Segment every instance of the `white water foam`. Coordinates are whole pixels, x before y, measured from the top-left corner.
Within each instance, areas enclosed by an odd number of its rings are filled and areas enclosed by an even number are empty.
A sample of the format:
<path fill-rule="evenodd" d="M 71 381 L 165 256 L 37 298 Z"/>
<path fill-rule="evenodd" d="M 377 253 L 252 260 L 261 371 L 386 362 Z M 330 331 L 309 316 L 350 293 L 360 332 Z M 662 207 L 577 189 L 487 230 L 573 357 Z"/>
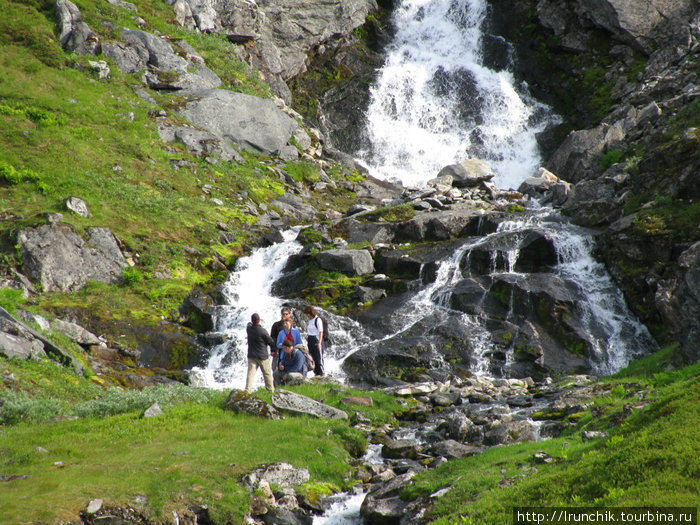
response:
<path fill-rule="evenodd" d="M 446 165 L 476 156 L 488 161 L 497 173 L 496 184 L 503 188 L 515 187 L 538 167 L 540 159 L 535 137 L 551 117 L 545 107 L 528 97 L 525 89 L 517 89 L 515 80 L 509 71 L 494 71 L 484 66 L 481 50 L 482 30 L 486 9 L 486 0 L 405 0 L 395 9 L 393 20 L 396 30 L 394 41 L 387 50 L 386 61 L 370 94 L 371 100 L 367 113 L 369 139 L 372 145 L 371 151 L 358 152 L 358 156 L 378 178 L 400 181 L 407 185 L 422 186 Z M 465 106 L 475 104 L 471 115 L 465 115 Z M 465 94 L 465 82 L 470 92 Z"/>
<path fill-rule="evenodd" d="M 225 284 L 223 291 L 227 304 L 217 308 L 215 331 L 225 334 L 229 340 L 213 349 L 206 368 L 197 367 L 192 369 L 190 377 L 191 384 L 213 388 L 244 388 L 246 379 L 247 365 L 247 348 L 246 327 L 253 313 L 258 313 L 261 318 L 261 323 L 268 331 L 274 322 L 280 318 L 280 311 L 283 301 L 272 295 L 271 288 L 274 282 L 280 278 L 289 257 L 301 251 L 302 245 L 295 241 L 299 229 L 292 229 L 283 233 L 285 242 L 254 250 L 250 256 L 240 258 L 234 271 Z M 256 386 L 262 385 L 262 375 L 260 372 L 256 378 Z"/>

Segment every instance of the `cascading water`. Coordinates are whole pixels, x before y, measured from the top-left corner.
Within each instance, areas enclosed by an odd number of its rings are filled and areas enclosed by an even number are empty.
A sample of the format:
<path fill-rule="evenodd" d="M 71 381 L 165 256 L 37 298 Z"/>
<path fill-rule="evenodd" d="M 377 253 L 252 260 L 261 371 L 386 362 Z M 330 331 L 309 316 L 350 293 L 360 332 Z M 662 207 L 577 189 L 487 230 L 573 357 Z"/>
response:
<path fill-rule="evenodd" d="M 261 323 L 269 329 L 270 325 L 280 317 L 279 312 L 284 301 L 273 296 L 271 290 L 273 283 L 280 277 L 289 257 L 297 253 L 303 248 L 295 239 L 299 229 L 284 232 L 285 242 L 276 244 L 270 247 L 256 249 L 250 256 L 242 258 L 238 261 L 237 267 L 225 284 L 223 291 L 227 304 L 217 308 L 215 331 L 224 334 L 229 340 L 213 348 L 206 368 L 194 368 L 191 372 L 191 384 L 216 388 L 243 388 L 245 384 L 247 365 L 247 353 L 246 326 L 252 314 L 257 312 L 261 317 Z M 261 377 L 257 377 L 256 381 L 262 382 Z"/>
<path fill-rule="evenodd" d="M 518 88 L 512 74 L 507 71 L 495 71 L 484 66 L 482 47 L 484 36 L 482 32 L 487 6 L 486 0 L 404 0 L 395 9 L 392 20 L 397 32 L 386 52 L 386 61 L 370 94 L 370 104 L 367 112 L 369 149 L 356 153 L 376 177 L 397 180 L 409 185 L 423 185 L 444 166 L 475 156 L 489 161 L 498 175 L 494 182 L 502 188 L 515 187 L 539 166 L 539 154 L 535 137 L 554 117 L 540 104 L 530 98 L 525 89 Z"/>

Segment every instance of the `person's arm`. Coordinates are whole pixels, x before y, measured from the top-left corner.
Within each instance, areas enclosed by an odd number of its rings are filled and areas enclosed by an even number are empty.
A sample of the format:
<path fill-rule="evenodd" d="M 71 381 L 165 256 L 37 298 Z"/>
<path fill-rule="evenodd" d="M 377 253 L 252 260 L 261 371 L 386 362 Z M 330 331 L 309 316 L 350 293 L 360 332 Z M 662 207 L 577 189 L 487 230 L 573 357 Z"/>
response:
<path fill-rule="evenodd" d="M 319 347 L 320 349 L 323 339 L 323 335 L 325 327 L 322 319 L 317 317 L 316 324 L 319 331 L 318 339 L 319 343 Z"/>
<path fill-rule="evenodd" d="M 276 343 L 276 347 L 280 350 L 282 349 L 282 342 L 283 342 L 286 335 L 284 330 L 281 330 L 278 334 Z"/>
<path fill-rule="evenodd" d="M 292 331 L 293 336 L 294 340 L 294 344 L 295 346 L 301 344 L 303 344 L 303 342 L 300 331 L 297 329 L 293 328 Z"/>
<path fill-rule="evenodd" d="M 262 335 L 263 339 L 273 352 L 276 351 L 276 344 L 275 342 L 270 336 L 264 328 L 261 328 Z"/>

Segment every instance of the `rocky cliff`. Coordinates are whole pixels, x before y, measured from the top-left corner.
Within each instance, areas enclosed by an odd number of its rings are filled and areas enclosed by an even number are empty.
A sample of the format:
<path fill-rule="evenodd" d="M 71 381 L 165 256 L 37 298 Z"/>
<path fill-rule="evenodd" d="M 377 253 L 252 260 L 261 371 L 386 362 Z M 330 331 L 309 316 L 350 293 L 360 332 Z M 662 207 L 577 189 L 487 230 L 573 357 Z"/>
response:
<path fill-rule="evenodd" d="M 538 94 L 564 115 L 565 125 L 542 136 L 542 145 L 550 151 L 547 168 L 574 186 L 562 208 L 578 223 L 600 229 L 599 253 L 625 293 L 631 307 L 661 342 L 680 341 L 686 358 L 698 359 L 698 319 L 697 256 L 700 233 L 698 134 L 699 116 L 697 76 L 700 56 L 697 3 L 685 0 L 641 3 L 620 1 L 566 2 L 492 0 L 492 31 L 507 36 L 515 45 L 517 71 Z"/>

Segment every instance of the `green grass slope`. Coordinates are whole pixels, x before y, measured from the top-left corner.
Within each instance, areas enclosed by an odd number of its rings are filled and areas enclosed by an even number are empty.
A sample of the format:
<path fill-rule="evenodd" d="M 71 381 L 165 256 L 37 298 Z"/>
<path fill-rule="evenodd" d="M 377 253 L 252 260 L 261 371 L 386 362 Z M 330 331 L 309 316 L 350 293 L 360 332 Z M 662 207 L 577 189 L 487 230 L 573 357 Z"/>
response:
<path fill-rule="evenodd" d="M 100 80 L 87 62 L 104 58 L 64 54 L 58 43 L 53 0 L 0 0 L 3 16 L 0 22 L 0 274 L 11 275 L 12 268 L 22 272 L 22 259 L 16 247 L 16 234 L 22 228 L 47 223 L 47 214 L 63 212 L 63 221 L 79 232 L 91 226 L 109 227 L 136 265 L 125 270 L 122 286 L 91 283 L 78 293 L 43 293 L 28 300 L 7 292 L 0 300 L 7 309 L 21 307 L 51 316 L 69 313 L 109 337 L 127 336 L 122 343 L 138 347 L 138 338 L 131 333 L 129 326 L 157 325 L 164 319 L 178 321 L 177 308 L 194 285 L 209 289 L 223 280 L 235 262 L 261 234 L 249 205 L 265 203 L 284 192 L 283 171 L 307 186 L 318 180 L 318 166 L 306 161 L 285 162 L 244 152 L 245 162 L 213 165 L 192 156 L 181 144 L 164 144 L 157 134 L 156 117 L 179 123 L 176 111 L 183 98 L 175 93 L 150 92 L 156 103 L 145 102 L 133 92 L 141 87 L 141 74 L 124 75 L 111 63 L 111 77 Z M 190 41 L 222 80 L 224 88 L 259 96 L 270 96 L 270 90 L 255 71 L 235 57 L 235 47 L 224 36 L 193 33 L 174 25 L 172 7 L 160 0 L 135 0 L 139 15 L 102 1 L 76 0 L 84 20 L 103 42 L 118 38 L 122 27 L 144 30 Z M 354 193 L 340 187 L 315 198 L 341 209 L 355 199 Z M 63 200 L 74 195 L 87 202 L 91 216 L 85 219 L 64 209 Z M 337 179 L 354 175 L 340 166 L 333 166 L 328 175 Z M 224 223 L 235 240 L 223 245 L 218 234 Z"/>
<path fill-rule="evenodd" d="M 346 421 L 319 420 L 306 417 L 291 417 L 276 422 L 223 410 L 225 392 L 179 386 L 147 388 L 142 391 L 101 388 L 50 362 L 25 362 L 0 360 L 0 376 L 5 386 L 0 392 L 0 477 L 21 476 L 3 483 L 0 493 L 0 524 L 74 522 L 91 499 L 102 498 L 107 506 L 133 506 L 156 522 L 190 505 L 206 503 L 214 523 L 241 523 L 252 495 L 241 485 L 241 478 L 259 465 L 284 461 L 309 470 L 312 481 L 299 489 L 310 498 L 353 486 L 351 459 L 365 450 L 367 440 Z M 381 392 L 372 392 L 373 406 L 361 408 L 375 425 L 390 423 L 401 408 L 394 398 Z M 337 387 L 308 385 L 294 389 L 337 407 L 341 398 L 361 392 Z M 157 401 L 166 412 L 162 417 L 142 418 L 143 410 Z M 352 415 L 356 409 L 345 406 L 341 407 Z"/>

